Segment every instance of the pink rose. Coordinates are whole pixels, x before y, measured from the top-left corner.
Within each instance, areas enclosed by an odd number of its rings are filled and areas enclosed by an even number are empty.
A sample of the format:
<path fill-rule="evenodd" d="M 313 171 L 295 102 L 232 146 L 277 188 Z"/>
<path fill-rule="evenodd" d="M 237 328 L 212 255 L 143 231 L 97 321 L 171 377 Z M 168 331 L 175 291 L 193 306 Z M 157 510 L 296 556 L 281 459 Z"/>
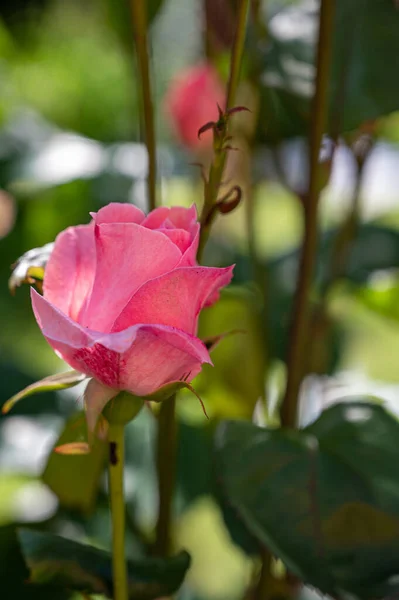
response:
<path fill-rule="evenodd" d="M 212 142 L 212 134 L 205 134 L 198 140 L 198 130 L 209 121 L 217 121 L 218 117 L 217 103 L 224 109 L 225 91 L 216 71 L 210 64 L 204 63 L 186 70 L 179 74 L 168 90 L 165 100 L 165 107 L 173 128 L 181 142 L 190 148 L 194 149 L 200 146 L 210 146 Z"/>
<path fill-rule="evenodd" d="M 203 342 L 196 337 L 198 317 L 202 308 L 218 298 L 218 290 L 230 282 L 233 267 L 223 268 L 201 267 L 195 262 L 200 230 L 194 205 L 190 209 L 159 207 L 146 216 L 134 205 L 113 203 L 92 214 L 93 220 L 90 224 L 69 228 L 59 234 L 45 271 L 43 297 L 31 288 L 32 305 L 36 319 L 48 343 L 71 367 L 91 378 L 86 391 L 86 405 L 89 428 L 93 430 L 98 415 L 107 402 L 121 390 L 140 396 L 151 395 L 164 385 L 182 380 L 191 381 L 200 371 L 203 363 L 211 363 L 208 351 Z"/>

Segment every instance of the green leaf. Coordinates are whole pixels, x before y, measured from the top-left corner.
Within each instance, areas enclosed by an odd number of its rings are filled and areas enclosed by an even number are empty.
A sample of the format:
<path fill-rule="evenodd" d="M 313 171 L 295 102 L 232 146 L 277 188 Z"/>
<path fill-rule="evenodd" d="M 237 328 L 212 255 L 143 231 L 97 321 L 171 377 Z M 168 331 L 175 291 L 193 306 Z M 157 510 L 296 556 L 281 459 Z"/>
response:
<path fill-rule="evenodd" d="M 356 298 L 360 300 L 364 306 L 365 306 L 374 313 L 383 317 L 396 324 L 399 322 L 399 280 L 397 276 L 388 276 L 387 280 L 383 282 L 382 286 L 377 283 L 375 286 L 372 281 L 368 286 L 362 287 L 357 291 Z"/>
<path fill-rule="evenodd" d="M 70 418 L 55 445 L 56 449 L 64 447 L 64 452 L 51 451 L 42 479 L 58 497 L 62 506 L 88 513 L 94 508 L 102 474 L 104 469 L 107 455 L 107 444 L 98 438 L 94 439 L 89 453 L 76 452 L 86 448 L 85 443 L 77 440 L 84 438 L 87 434 L 86 418 L 83 412 L 79 412 Z M 66 451 L 69 447 L 70 452 Z"/>
<path fill-rule="evenodd" d="M 112 599 L 112 558 L 110 554 L 102 550 L 51 534 L 21 528 L 18 533 L 23 555 L 30 570 L 30 581 L 34 583 L 50 583 L 54 585 L 79 591 L 84 591 L 90 594 L 97 593 Z M 145 558 L 128 562 L 128 575 L 129 597 L 133 600 L 150 600 L 173 594 L 181 585 L 190 563 L 190 556 L 184 551 L 173 557 L 165 559 L 159 558 Z"/>
<path fill-rule="evenodd" d="M 264 390 L 264 351 L 261 333 L 261 318 L 258 308 L 258 299 L 250 290 L 236 286 L 222 291 L 220 299 L 216 304 L 201 313 L 199 325 L 199 338 L 211 341 L 224 337 L 212 350 L 212 359 L 216 368 L 212 369 L 205 368 L 195 381 L 195 386 L 204 401 L 211 418 L 251 418 L 256 403 Z M 234 335 L 221 335 L 231 331 Z M 240 366 L 235 369 L 233 365 Z"/>
<path fill-rule="evenodd" d="M 72 370 L 67 372 L 53 375 L 45 378 L 28 386 L 5 402 L 2 408 L 2 414 L 8 413 L 12 409 L 14 405 L 22 399 L 34 394 L 42 392 L 58 391 L 64 389 L 72 387 L 82 382 L 87 376 L 77 371 Z"/>
<path fill-rule="evenodd" d="M 216 451 L 219 478 L 228 500 L 253 535 L 286 563 L 289 568 L 305 581 L 334 596 L 348 592 L 364 599 L 399 593 L 399 583 L 393 576 L 397 574 L 399 559 L 399 423 L 379 406 L 359 401 L 348 401 L 328 409 L 314 424 L 302 431 L 278 430 L 265 430 L 248 423 L 228 421 L 220 426 L 216 440 Z"/>

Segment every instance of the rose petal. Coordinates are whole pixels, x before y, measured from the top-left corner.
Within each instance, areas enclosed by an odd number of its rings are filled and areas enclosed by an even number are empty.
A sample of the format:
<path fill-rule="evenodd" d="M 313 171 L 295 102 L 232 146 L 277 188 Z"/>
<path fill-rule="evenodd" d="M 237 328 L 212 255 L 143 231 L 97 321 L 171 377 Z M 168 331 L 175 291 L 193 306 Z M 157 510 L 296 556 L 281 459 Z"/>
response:
<path fill-rule="evenodd" d="M 179 263 L 182 255 L 176 245 L 160 232 L 151 230 L 133 223 L 117 223 L 97 225 L 95 231 L 97 258 L 96 274 L 90 299 L 78 322 L 92 329 L 105 332 L 109 331 L 113 323 L 127 303 L 134 292 L 145 282 L 171 270 Z"/>
<path fill-rule="evenodd" d="M 93 219 L 97 225 L 104 223 L 135 223 L 140 224 L 144 220 L 145 216 L 141 210 L 132 204 L 124 203 L 111 203 L 102 208 L 96 213 L 94 212 L 90 213 Z"/>
<path fill-rule="evenodd" d="M 210 296 L 229 283 L 232 277 L 233 266 L 225 268 L 199 267 L 184 267 L 177 269 L 145 283 L 133 296 L 113 325 L 112 331 L 121 331 L 132 325 L 139 323 L 160 324 L 177 328 L 192 334 L 196 334 L 198 316 Z"/>
<path fill-rule="evenodd" d="M 163 206 L 155 209 L 150 212 L 146 217 L 142 223 L 142 225 L 150 229 L 156 229 L 160 228 L 169 215 L 170 209 L 167 207 Z"/>
<path fill-rule="evenodd" d="M 199 242 L 200 230 L 200 225 L 196 224 L 194 232 L 194 236 L 190 245 L 183 254 L 182 258 L 177 266 L 179 267 L 192 266 L 197 266 L 197 254 Z"/>
<path fill-rule="evenodd" d="M 196 205 L 194 204 L 189 208 L 187 208 L 176 206 L 170 208 L 170 212 L 168 216 L 169 221 L 177 228 L 185 229 L 185 230 L 189 231 L 193 226 L 197 224 L 197 212 Z"/>
<path fill-rule="evenodd" d="M 208 352 L 201 340 L 182 331 L 160 325 L 147 325 L 139 324 L 117 333 L 104 334 L 87 329 L 73 321 L 31 288 L 31 296 L 34 313 L 44 336 L 56 352 L 70 365 L 77 370 L 96 379 L 109 388 L 123 389 L 137 395 L 151 394 L 164 384 L 183 379 L 188 382 L 200 371 L 202 363 L 212 363 Z"/>
<path fill-rule="evenodd" d="M 167 229 L 161 228 L 157 230 L 165 235 L 178 247 L 183 255 L 190 247 L 192 242 L 192 238 L 189 232 L 182 229 Z"/>
<path fill-rule="evenodd" d="M 145 396 L 153 393 L 166 384 L 183 380 L 189 382 L 200 372 L 202 363 L 212 364 L 209 354 L 204 344 L 197 338 L 179 330 L 168 327 L 164 327 L 157 325 L 143 325 L 138 329 L 136 339 L 129 350 L 123 355 L 123 366 L 120 377 L 121 387 L 139 396 Z"/>
<path fill-rule="evenodd" d="M 92 287 L 95 269 L 95 258 L 94 229 L 93 224 L 68 228 L 57 237 L 54 248 L 47 263 L 43 285 L 44 295 L 49 301 L 73 319 L 77 319 L 83 305 Z"/>
<path fill-rule="evenodd" d="M 190 208 L 180 207 L 159 207 L 149 213 L 142 223 L 143 226 L 152 229 L 157 229 L 165 227 L 164 223 L 168 220 L 168 228 L 174 228 L 183 229 L 192 233 L 194 228 L 197 223 L 197 210 L 194 203 Z"/>

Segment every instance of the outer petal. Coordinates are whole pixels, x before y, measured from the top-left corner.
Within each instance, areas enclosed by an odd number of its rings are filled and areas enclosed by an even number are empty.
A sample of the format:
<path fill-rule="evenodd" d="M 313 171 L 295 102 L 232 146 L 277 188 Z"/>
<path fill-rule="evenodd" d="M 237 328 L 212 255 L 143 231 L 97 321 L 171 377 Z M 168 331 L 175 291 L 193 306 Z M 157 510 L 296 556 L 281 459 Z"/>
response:
<path fill-rule="evenodd" d="M 127 303 L 134 292 L 146 281 L 169 271 L 177 265 L 182 255 L 176 245 L 160 232 L 153 231 L 134 223 L 118 223 L 97 225 L 95 231 L 97 258 L 96 273 L 91 296 L 80 321 L 84 325 L 98 331 L 109 331 L 113 323 Z"/>
<path fill-rule="evenodd" d="M 31 296 L 34 313 L 44 336 L 56 352 L 70 365 L 77 370 L 96 379 L 109 388 L 122 389 L 138 395 L 146 395 L 154 392 L 163 385 L 182 379 L 189 381 L 200 371 L 202 363 L 212 363 L 205 345 L 198 339 L 182 331 L 160 325 L 136 325 L 118 333 L 104 334 L 87 329 L 74 322 L 31 288 Z"/>
<path fill-rule="evenodd" d="M 102 208 L 96 213 L 90 213 L 96 224 L 107 223 L 135 223 L 140 224 L 144 220 L 145 216 L 141 210 L 132 204 L 124 203 L 110 203 Z"/>
<path fill-rule="evenodd" d="M 202 267 L 183 267 L 174 270 L 144 284 L 133 296 L 112 327 L 112 331 L 121 331 L 132 325 L 140 323 L 160 324 L 177 328 L 192 334 L 196 334 L 198 315 L 210 297 L 222 287 L 228 284 L 232 277 L 233 267 L 222 268 Z"/>
<path fill-rule="evenodd" d="M 124 354 L 120 377 L 121 387 L 139 396 L 143 396 L 153 393 L 163 385 L 181 380 L 190 381 L 200 372 L 202 363 L 212 364 L 208 351 L 203 343 L 197 338 L 189 335 L 182 331 L 168 327 L 144 325 L 139 327 L 136 339 L 129 350 Z"/>
<path fill-rule="evenodd" d="M 54 248 L 47 263 L 44 280 L 44 296 L 52 303 L 74 319 L 78 318 L 79 313 L 92 287 L 95 271 L 95 259 L 94 226 L 90 225 L 81 226 L 68 228 L 57 237 Z"/>

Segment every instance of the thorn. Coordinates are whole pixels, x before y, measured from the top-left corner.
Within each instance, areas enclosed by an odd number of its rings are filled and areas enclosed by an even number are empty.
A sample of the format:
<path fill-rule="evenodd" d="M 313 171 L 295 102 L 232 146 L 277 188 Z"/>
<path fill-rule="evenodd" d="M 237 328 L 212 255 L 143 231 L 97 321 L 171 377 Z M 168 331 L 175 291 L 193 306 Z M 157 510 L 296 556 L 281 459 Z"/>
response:
<path fill-rule="evenodd" d="M 222 341 L 227 337 L 237 334 L 246 334 L 248 330 L 242 329 L 233 329 L 231 330 L 223 333 L 213 337 L 205 339 L 202 340 L 206 347 L 209 352 L 210 352 Z"/>
<path fill-rule="evenodd" d="M 223 110 L 221 108 L 219 104 L 217 102 L 217 106 L 219 115 L 219 119 L 218 119 L 219 121 L 223 119 L 224 119 L 224 114 L 225 114 Z"/>
<path fill-rule="evenodd" d="M 236 106 L 226 111 L 226 115 L 229 116 L 238 112 L 244 112 L 242 111 L 248 112 L 252 112 L 251 110 L 244 106 Z"/>
<path fill-rule="evenodd" d="M 216 123 L 212 121 L 210 121 L 204 125 L 199 129 L 197 135 L 199 140 L 201 137 L 201 135 L 210 129 L 212 129 L 216 127 Z"/>
<path fill-rule="evenodd" d="M 216 204 L 217 208 L 221 214 L 225 214 L 229 213 L 235 209 L 239 204 L 242 198 L 242 191 L 240 186 L 236 185 L 228 191 L 226 195 L 219 200 Z"/>

